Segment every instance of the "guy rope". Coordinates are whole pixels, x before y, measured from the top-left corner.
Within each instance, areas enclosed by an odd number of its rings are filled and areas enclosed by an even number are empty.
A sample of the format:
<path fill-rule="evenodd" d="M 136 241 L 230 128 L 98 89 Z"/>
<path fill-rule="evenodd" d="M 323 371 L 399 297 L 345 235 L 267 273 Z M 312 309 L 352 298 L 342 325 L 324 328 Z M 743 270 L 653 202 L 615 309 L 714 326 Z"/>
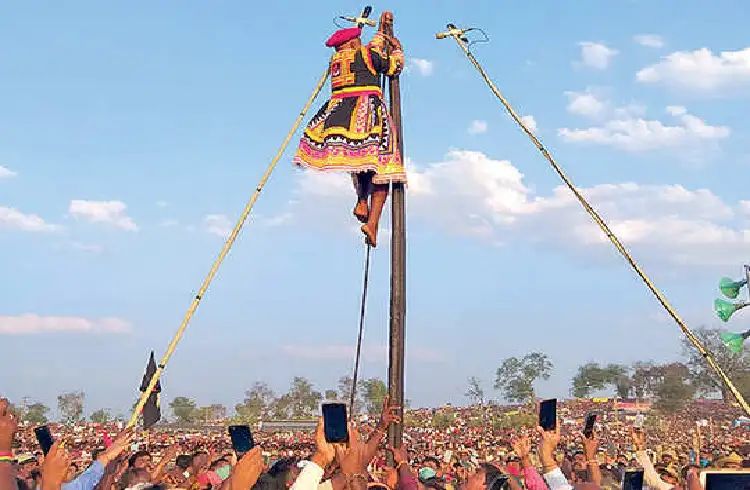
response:
<path fill-rule="evenodd" d="M 746 414 L 750 417 L 750 407 L 742 395 L 712 355 L 691 330 L 669 302 L 663 293 L 658 289 L 600 215 L 588 202 L 541 142 L 525 124 L 507 100 L 493 82 L 469 49 L 470 44 L 465 34 L 477 28 L 459 29 L 453 24 L 447 24 L 447 31 L 436 34 L 437 39 L 453 38 L 483 79 L 492 92 L 499 100 L 511 117 L 525 133 L 541 153 L 564 183 L 575 196 L 584 209 L 609 239 L 616 249 L 626 260 L 663 307 L 676 323 L 683 333 L 705 359 L 708 364 L 734 396 Z"/>
<path fill-rule="evenodd" d="M 287 134 L 277 152 L 269 164 L 255 189 L 245 206 L 233 229 L 227 238 L 218 256 L 215 260 L 186 312 L 180 325 L 169 344 L 157 367 L 145 391 L 143 391 L 139 400 L 134 409 L 127 426 L 131 427 L 135 425 L 142 411 L 145 404 L 160 378 L 169 360 L 217 272 L 236 240 L 241 230 L 266 184 L 292 138 L 315 99 L 324 86 L 329 74 L 329 69 L 326 65 L 326 69 L 304 106 L 297 116 L 290 130 Z"/>

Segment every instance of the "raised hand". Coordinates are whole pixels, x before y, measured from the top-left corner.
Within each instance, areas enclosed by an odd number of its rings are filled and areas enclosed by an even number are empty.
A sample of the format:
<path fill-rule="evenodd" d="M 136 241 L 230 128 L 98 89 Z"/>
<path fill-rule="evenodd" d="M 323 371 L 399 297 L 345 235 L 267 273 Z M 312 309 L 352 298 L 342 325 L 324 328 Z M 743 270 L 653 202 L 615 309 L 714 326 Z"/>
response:
<path fill-rule="evenodd" d="M 599 439 L 593 432 L 590 438 L 582 434 L 582 442 L 585 456 L 588 461 L 594 460 L 598 451 L 599 445 Z"/>
<path fill-rule="evenodd" d="M 531 440 L 528 435 L 524 434 L 512 440 L 512 446 L 516 454 L 521 461 L 524 466 L 527 466 L 526 462 L 530 462 L 530 454 L 532 445 Z"/>
<path fill-rule="evenodd" d="M 97 459 L 105 466 L 111 461 L 118 457 L 122 453 L 129 448 L 133 441 L 135 435 L 132 426 L 121 431 L 112 442 L 111 446 L 101 453 Z"/>
<path fill-rule="evenodd" d="M 357 429 L 355 423 L 350 423 L 349 428 L 349 442 L 348 447 L 341 445 L 335 446 L 336 461 L 337 461 L 343 474 L 350 477 L 364 475 L 367 467 L 370 462 L 367 457 L 366 445 L 361 440 Z"/>
<path fill-rule="evenodd" d="M 646 434 L 642 429 L 638 430 L 634 428 L 631 431 L 631 438 L 633 446 L 636 451 L 642 451 L 646 449 Z"/>
<path fill-rule="evenodd" d="M 72 460 L 65 449 L 61 446 L 63 442 L 58 440 L 52 446 L 49 452 L 45 457 L 42 465 L 41 472 L 42 479 L 41 486 L 42 490 L 60 490 L 68 472 Z"/>
<path fill-rule="evenodd" d="M 408 452 L 405 444 L 402 444 L 402 446 L 397 448 L 395 447 L 389 447 L 388 450 L 392 453 L 393 457 L 394 464 L 397 468 L 400 464 L 404 463 L 408 464 Z"/>
<path fill-rule="evenodd" d="M 0 398 L 0 451 L 9 451 L 11 450 L 18 423 L 15 416 L 10 409 L 10 404 L 8 400 L 4 398 Z"/>
<path fill-rule="evenodd" d="M 379 427 L 385 430 L 393 423 L 399 423 L 401 419 L 399 414 L 400 412 L 400 406 L 390 403 L 390 399 L 387 395 L 383 401 L 383 402 Z"/>
<path fill-rule="evenodd" d="M 260 446 L 256 446 L 242 457 L 232 471 L 230 486 L 230 490 L 247 490 L 253 487 L 265 468 Z"/>
<path fill-rule="evenodd" d="M 320 467 L 324 469 L 333 461 L 336 455 L 334 445 L 325 440 L 324 421 L 322 417 L 319 417 L 315 434 L 316 450 L 311 460 Z M 351 438 L 351 432 L 350 434 L 350 440 Z"/>

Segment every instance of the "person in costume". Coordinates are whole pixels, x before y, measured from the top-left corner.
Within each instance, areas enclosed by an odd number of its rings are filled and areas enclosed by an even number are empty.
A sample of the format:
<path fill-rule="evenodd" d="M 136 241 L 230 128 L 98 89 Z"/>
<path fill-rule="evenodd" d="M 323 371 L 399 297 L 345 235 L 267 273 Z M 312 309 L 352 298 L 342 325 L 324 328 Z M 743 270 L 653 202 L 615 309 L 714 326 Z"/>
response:
<path fill-rule="evenodd" d="M 379 29 L 369 44 L 363 45 L 360 39 L 362 28 L 356 27 L 338 30 L 327 40 L 326 46 L 336 48 L 330 62 L 332 95 L 310 121 L 304 132 L 294 159 L 297 166 L 323 171 L 344 171 L 352 174 L 357 197 L 353 214 L 363 224 L 361 228 L 368 245 L 376 246 L 379 221 L 388 193 L 389 183 L 406 183 L 406 175 L 396 139 L 397 134 L 384 102 L 380 81 L 380 75 L 394 76 L 400 73 L 404 64 L 404 57 L 399 40 L 385 33 L 392 32 L 392 13 L 386 12 L 381 16 Z"/>

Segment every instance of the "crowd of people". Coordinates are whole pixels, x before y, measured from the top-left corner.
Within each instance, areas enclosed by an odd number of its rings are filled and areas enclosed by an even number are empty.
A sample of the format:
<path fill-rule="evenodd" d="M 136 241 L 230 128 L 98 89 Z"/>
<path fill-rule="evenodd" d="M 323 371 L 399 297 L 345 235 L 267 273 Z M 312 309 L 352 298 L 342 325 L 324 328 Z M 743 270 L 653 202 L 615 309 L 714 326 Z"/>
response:
<path fill-rule="evenodd" d="M 692 403 L 675 415 L 647 415 L 644 425 L 642 416 L 624 413 L 611 404 L 577 400 L 559 403 L 557 429 L 544 431 L 513 418 L 527 410 L 522 407 L 481 406 L 411 410 L 407 414 L 402 447 L 388 447 L 384 438 L 389 424 L 400 422 L 399 411 L 386 403 L 379 417 L 362 417 L 351 425 L 348 445 L 327 444 L 320 421 L 316 431 L 254 431 L 255 449 L 242 455 L 234 453 L 225 427 L 178 428 L 158 425 L 148 431 L 136 431 L 113 424 L 80 423 L 74 426 L 49 425 L 56 442 L 45 456 L 40 449 L 32 425 L 15 420 L 7 400 L 0 400 L 0 490 L 142 490 L 154 488 L 245 490 L 357 490 L 376 486 L 383 490 L 467 490 L 603 488 L 619 488 L 627 471 L 643 468 L 645 488 L 701 490 L 700 473 L 708 469 L 750 469 L 750 429 L 737 409 L 722 403 Z M 583 434 L 583 421 L 588 413 L 596 413 L 598 421 L 590 438 Z"/>

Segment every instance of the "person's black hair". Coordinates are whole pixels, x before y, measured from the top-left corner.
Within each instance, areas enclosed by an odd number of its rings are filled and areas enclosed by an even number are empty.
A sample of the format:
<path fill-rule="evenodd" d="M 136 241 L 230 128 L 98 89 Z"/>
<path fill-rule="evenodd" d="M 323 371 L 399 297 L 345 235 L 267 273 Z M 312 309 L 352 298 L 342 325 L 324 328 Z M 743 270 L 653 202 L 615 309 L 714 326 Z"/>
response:
<path fill-rule="evenodd" d="M 137 459 L 144 456 L 149 456 L 150 458 L 150 454 L 148 451 L 142 450 L 138 450 L 140 451 L 137 451 L 129 457 L 128 462 L 128 467 L 133 467 Z"/>
<path fill-rule="evenodd" d="M 175 463 L 177 467 L 181 468 L 182 470 L 186 470 L 192 465 L 193 457 L 188 454 L 184 454 L 177 456 Z"/>
<path fill-rule="evenodd" d="M 440 461 L 436 458 L 432 456 L 427 456 L 426 458 L 425 456 L 423 463 L 433 462 L 434 463 L 438 466 L 440 466 Z"/>
<path fill-rule="evenodd" d="M 484 470 L 485 474 L 485 490 L 499 490 L 505 487 L 505 483 L 507 482 L 507 476 L 502 473 L 498 468 L 491 464 L 487 463 L 480 464 L 480 468 Z"/>

